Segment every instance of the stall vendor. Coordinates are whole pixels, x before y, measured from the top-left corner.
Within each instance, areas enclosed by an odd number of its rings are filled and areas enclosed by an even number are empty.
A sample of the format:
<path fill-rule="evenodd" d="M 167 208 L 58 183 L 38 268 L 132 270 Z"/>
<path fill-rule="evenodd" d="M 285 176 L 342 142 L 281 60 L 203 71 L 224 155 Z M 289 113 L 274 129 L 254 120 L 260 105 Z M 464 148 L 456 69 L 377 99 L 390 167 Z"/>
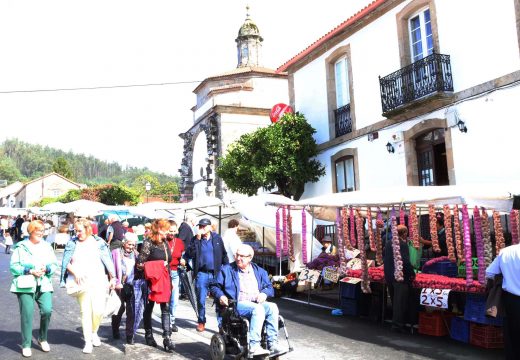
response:
<path fill-rule="evenodd" d="M 322 249 L 322 253 L 325 253 L 333 256 L 336 255 L 337 251 L 337 250 L 336 246 L 333 245 L 332 240 L 330 235 L 325 235 L 323 239 L 322 240 L 322 245 L 323 245 Z"/>
<path fill-rule="evenodd" d="M 432 249 L 432 241 L 421 237 L 420 242 L 425 246 L 423 250 L 428 250 L 430 256 L 426 257 L 435 257 L 448 256 L 448 249 L 446 239 L 446 234 L 444 224 L 444 213 L 436 213 L 436 228 L 438 237 L 438 241 L 440 249 L 440 252 L 434 252 L 430 249 Z"/>

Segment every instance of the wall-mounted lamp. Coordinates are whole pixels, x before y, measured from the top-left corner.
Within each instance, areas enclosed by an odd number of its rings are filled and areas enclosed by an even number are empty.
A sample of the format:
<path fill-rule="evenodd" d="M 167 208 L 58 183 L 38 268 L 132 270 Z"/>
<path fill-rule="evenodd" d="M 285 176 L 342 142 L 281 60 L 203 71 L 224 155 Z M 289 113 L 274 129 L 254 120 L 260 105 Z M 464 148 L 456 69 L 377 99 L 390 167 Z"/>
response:
<path fill-rule="evenodd" d="M 462 133 L 467 133 L 467 128 L 464 121 L 460 120 L 457 122 L 457 126 Z"/>
<path fill-rule="evenodd" d="M 395 150 L 393 146 L 389 141 L 386 145 L 386 148 L 389 153 L 394 153 L 395 151 Z"/>

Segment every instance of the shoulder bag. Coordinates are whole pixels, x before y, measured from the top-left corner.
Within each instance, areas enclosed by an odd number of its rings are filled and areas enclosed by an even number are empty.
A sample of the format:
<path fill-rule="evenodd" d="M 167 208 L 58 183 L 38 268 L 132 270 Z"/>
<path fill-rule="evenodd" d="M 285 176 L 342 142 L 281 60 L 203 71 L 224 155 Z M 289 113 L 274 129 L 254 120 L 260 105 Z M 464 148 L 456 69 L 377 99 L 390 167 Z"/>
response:
<path fill-rule="evenodd" d="M 35 277 L 31 274 L 26 274 L 28 275 L 19 275 L 17 278 L 17 287 L 21 289 L 26 289 L 36 287 L 36 281 Z"/>
<path fill-rule="evenodd" d="M 80 285 L 76 283 L 74 275 L 73 276 L 70 272 L 67 276 L 65 286 L 67 294 L 73 297 L 77 297 L 82 294 L 85 290 L 84 285 Z"/>

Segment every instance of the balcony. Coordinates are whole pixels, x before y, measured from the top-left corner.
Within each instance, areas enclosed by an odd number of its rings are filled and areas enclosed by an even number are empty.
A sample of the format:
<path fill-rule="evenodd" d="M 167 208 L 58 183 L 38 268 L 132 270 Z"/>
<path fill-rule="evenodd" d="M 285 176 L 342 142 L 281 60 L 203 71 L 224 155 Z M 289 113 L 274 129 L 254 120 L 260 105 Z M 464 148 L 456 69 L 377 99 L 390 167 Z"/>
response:
<path fill-rule="evenodd" d="M 350 103 L 346 105 L 341 107 L 335 110 L 334 109 L 335 121 L 335 136 L 338 137 L 352 132 L 352 123 Z"/>
<path fill-rule="evenodd" d="M 419 100 L 428 99 L 435 95 L 442 97 L 448 92 L 453 92 L 453 84 L 450 57 L 449 55 L 437 54 L 434 53 L 384 77 L 379 79 L 380 85 L 382 108 L 384 116 L 392 115 L 406 109 L 411 105 L 420 102 Z"/>

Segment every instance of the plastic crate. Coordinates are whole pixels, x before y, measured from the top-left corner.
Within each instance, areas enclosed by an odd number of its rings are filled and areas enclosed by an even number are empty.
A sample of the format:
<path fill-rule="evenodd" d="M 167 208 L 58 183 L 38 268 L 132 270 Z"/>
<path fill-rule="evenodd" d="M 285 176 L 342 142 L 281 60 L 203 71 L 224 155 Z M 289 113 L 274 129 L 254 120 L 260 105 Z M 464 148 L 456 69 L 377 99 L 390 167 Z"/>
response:
<path fill-rule="evenodd" d="M 342 310 L 344 315 L 358 316 L 359 312 L 359 303 L 358 299 L 354 299 L 343 297 L 342 297 L 340 301 L 340 307 Z"/>
<path fill-rule="evenodd" d="M 450 335 L 452 339 L 466 343 L 470 342 L 469 341 L 469 322 L 465 320 L 461 317 L 453 317 L 451 320 L 450 331 Z"/>
<path fill-rule="evenodd" d="M 440 261 L 424 268 L 422 272 L 424 273 L 431 274 L 436 274 L 445 276 L 450 277 L 457 277 L 458 273 L 458 269 L 456 263 L 452 262 L 448 260 L 449 261 Z"/>
<path fill-rule="evenodd" d="M 361 290 L 360 283 L 356 284 L 352 284 L 343 282 L 340 282 L 340 296 L 346 298 L 354 299 L 358 299 L 360 295 Z"/>
<path fill-rule="evenodd" d="M 450 313 L 439 311 L 434 311 L 432 312 L 419 312 L 419 325 L 418 332 L 422 334 L 434 336 L 445 336 L 449 333 L 448 328 L 450 325 L 452 314 Z"/>
<path fill-rule="evenodd" d="M 469 341 L 472 345 L 489 349 L 492 348 L 504 348 L 503 336 L 503 332 L 502 327 L 495 326 L 491 325 L 483 325 L 475 323 L 470 323 L 470 337 Z"/>
<path fill-rule="evenodd" d="M 495 318 L 489 317 L 486 316 L 486 297 L 482 295 L 476 294 L 467 294 L 464 315 L 465 320 L 481 324 L 500 326 L 503 324 L 503 318 L 499 317 Z"/>

